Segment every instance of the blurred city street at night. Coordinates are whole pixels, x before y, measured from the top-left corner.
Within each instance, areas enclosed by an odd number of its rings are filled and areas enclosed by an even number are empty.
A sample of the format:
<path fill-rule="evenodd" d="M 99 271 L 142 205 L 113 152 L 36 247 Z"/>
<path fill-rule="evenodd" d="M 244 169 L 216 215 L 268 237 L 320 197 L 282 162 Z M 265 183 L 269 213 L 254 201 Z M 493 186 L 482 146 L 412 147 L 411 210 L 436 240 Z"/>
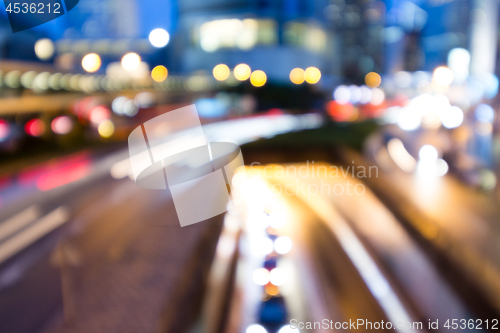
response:
<path fill-rule="evenodd" d="M 0 333 L 273 333 L 402 331 L 406 332 L 493 331 L 500 329 L 500 156 L 499 83 L 500 7 L 497 0 L 29 0 L 4 0 L 0 8 Z"/>

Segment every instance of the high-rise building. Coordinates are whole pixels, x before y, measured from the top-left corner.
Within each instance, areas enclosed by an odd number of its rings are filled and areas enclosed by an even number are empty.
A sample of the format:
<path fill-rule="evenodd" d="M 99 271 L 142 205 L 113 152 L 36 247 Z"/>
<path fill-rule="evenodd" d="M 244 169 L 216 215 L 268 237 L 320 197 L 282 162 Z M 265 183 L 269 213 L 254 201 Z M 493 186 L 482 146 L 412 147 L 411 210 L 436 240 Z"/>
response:
<path fill-rule="evenodd" d="M 338 59 L 337 54 L 341 51 L 336 49 L 334 32 L 329 28 L 324 9 L 328 4 L 328 0 L 291 0 L 287 1 L 269 0 L 250 1 L 246 0 L 210 0 L 204 1 L 187 0 L 178 2 L 179 10 L 178 35 L 174 38 L 177 67 L 186 72 L 204 70 L 211 71 L 214 66 L 222 62 L 232 68 L 240 63 L 246 63 L 254 70 L 263 70 L 270 80 L 289 82 L 290 71 L 294 68 L 318 67 L 324 75 L 338 73 Z"/>

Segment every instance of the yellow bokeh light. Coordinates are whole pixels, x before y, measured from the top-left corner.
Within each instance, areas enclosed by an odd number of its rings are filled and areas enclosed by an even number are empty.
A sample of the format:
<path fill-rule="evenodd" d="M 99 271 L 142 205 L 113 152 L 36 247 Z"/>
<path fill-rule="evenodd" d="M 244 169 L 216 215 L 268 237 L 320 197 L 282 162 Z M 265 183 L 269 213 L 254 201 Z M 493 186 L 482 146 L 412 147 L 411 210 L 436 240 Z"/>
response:
<path fill-rule="evenodd" d="M 279 295 L 280 292 L 278 287 L 271 284 L 269 284 L 264 287 L 266 294 L 270 295 L 271 296 L 275 296 Z"/>
<path fill-rule="evenodd" d="M 166 67 L 164 66 L 161 65 L 157 66 L 152 70 L 151 75 L 152 79 L 157 82 L 161 82 L 165 81 L 168 76 L 168 71 Z"/>
<path fill-rule="evenodd" d="M 256 87 L 260 87 L 264 85 L 265 84 L 267 80 L 267 76 L 264 71 L 259 70 L 257 70 L 251 73 L 250 80 L 251 84 Z"/>
<path fill-rule="evenodd" d="M 115 127 L 112 121 L 108 119 L 106 119 L 99 124 L 98 128 L 98 132 L 100 136 L 104 138 L 108 138 L 112 136 L 115 130 Z"/>
<path fill-rule="evenodd" d="M 435 82 L 439 85 L 443 87 L 446 87 L 450 85 L 453 81 L 454 77 L 453 73 L 448 67 L 444 66 L 441 66 L 436 68 L 433 74 L 433 78 Z"/>
<path fill-rule="evenodd" d="M 213 70 L 213 75 L 215 79 L 219 81 L 223 81 L 227 79 L 228 78 L 230 74 L 230 70 L 228 66 L 224 64 L 220 64 L 216 66 L 215 66 Z"/>
<path fill-rule="evenodd" d="M 374 72 L 369 72 L 365 77 L 365 81 L 366 85 L 372 88 L 374 88 L 378 87 L 381 83 L 381 78 L 379 74 Z"/>
<path fill-rule="evenodd" d="M 132 53 L 127 53 L 122 59 L 121 63 L 123 67 L 124 68 L 128 71 L 132 71 L 138 68 L 141 62 L 141 59 L 139 55 L 135 53 L 131 52 Z"/>
<path fill-rule="evenodd" d="M 305 73 L 303 69 L 299 68 L 294 68 L 290 73 L 290 80 L 295 84 L 302 84 L 305 80 Z"/>
<path fill-rule="evenodd" d="M 98 71 L 101 66 L 101 59 L 99 55 L 95 53 L 91 53 L 86 55 L 85 55 L 82 60 L 82 66 L 85 71 L 92 73 Z"/>
<path fill-rule="evenodd" d="M 248 79 L 250 77 L 251 73 L 251 68 L 246 64 L 238 64 L 234 69 L 234 74 L 236 79 L 240 81 L 244 81 Z"/>
<path fill-rule="evenodd" d="M 305 71 L 305 79 L 308 83 L 313 84 L 318 83 L 321 77 L 321 73 L 319 69 L 315 67 L 308 67 Z"/>

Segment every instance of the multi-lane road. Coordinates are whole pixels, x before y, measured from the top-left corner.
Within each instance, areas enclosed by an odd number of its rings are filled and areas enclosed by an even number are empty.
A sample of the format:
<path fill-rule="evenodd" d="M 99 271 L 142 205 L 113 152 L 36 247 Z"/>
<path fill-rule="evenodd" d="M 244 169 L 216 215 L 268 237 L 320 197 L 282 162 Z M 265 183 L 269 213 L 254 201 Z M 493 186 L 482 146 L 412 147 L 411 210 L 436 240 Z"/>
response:
<path fill-rule="evenodd" d="M 490 319 L 498 312 L 494 269 L 468 274 L 475 263 L 473 256 L 457 260 L 453 248 L 460 247 L 477 254 L 494 268 L 497 261 L 495 211 L 486 199 L 459 185 L 449 175 L 439 179 L 439 188 L 421 187 L 422 183 L 412 181 L 411 175 L 386 172 L 356 155 L 339 155 L 325 146 L 294 150 L 294 141 L 290 140 L 286 155 L 275 146 L 263 154 L 262 162 L 280 164 L 252 166 L 248 170 L 247 192 L 256 196 L 223 222 L 223 216 L 181 229 L 169 190 L 143 190 L 132 181 L 128 151 L 125 146 L 85 151 L 49 161 L 4 176 L 0 196 L 0 332 L 154 332 L 160 327 L 164 331 L 243 332 L 252 325 L 270 325 L 269 331 L 294 318 L 302 322 L 329 319 L 340 322 L 362 319 L 372 322 L 424 323 L 420 326 L 403 327 L 405 331 L 428 331 L 427 322 L 440 321 L 439 331 L 446 331 L 445 323 L 449 319 L 467 320 Z M 310 114 L 299 116 L 264 116 L 233 120 L 204 125 L 203 132 L 210 142 L 226 141 L 243 144 L 285 133 L 320 127 L 324 121 L 319 115 Z M 337 165 L 320 162 L 313 153 L 317 148 L 323 151 L 320 159 L 329 160 L 344 156 Z M 281 236 L 287 236 L 294 246 L 286 251 L 275 242 Z M 209 325 L 201 319 L 207 313 L 218 313 L 218 321 Z M 278 309 L 287 315 L 279 320 L 265 312 Z M 206 282 L 222 293 L 202 293 Z M 280 213 L 276 214 L 266 206 L 279 201 Z M 440 236 L 429 237 L 430 220 Z M 251 152 L 247 165 L 258 160 L 259 153 Z M 445 249 L 439 245 L 443 237 L 449 240 Z M 271 270 L 269 282 L 265 272 L 258 268 Z M 303 160 L 299 163 L 287 164 L 287 160 Z M 364 164 L 364 177 L 357 173 Z M 222 224 L 222 235 L 215 247 Z M 309 331 L 328 331 L 325 327 Z M 216 259 L 210 269 L 212 254 Z"/>
<path fill-rule="evenodd" d="M 143 332 L 154 330 L 169 294 L 173 292 L 184 267 L 205 229 L 212 227 L 210 223 L 181 228 L 168 191 L 143 190 L 130 179 L 131 171 L 127 146 L 99 151 L 82 151 L 66 157 L 54 159 L 5 176 L 1 193 L 0 232 L 0 332 L 32 332 L 42 327 L 54 318 L 52 329 L 64 331 L 70 330 L 88 332 L 88 326 L 104 332 L 121 331 L 121 327 Z M 228 141 L 240 144 L 282 133 L 320 126 L 322 119 L 316 115 L 256 117 L 206 125 L 203 130 L 210 142 Z M 60 317 L 52 317 L 58 307 L 63 309 L 66 326 L 58 326 Z"/>

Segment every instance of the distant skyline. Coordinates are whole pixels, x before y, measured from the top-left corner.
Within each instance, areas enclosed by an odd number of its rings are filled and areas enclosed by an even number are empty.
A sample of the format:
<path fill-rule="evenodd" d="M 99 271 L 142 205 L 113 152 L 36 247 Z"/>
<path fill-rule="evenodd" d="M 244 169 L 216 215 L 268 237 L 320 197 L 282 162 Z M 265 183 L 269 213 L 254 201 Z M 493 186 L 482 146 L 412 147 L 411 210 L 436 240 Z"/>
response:
<path fill-rule="evenodd" d="M 147 38 L 151 30 L 161 27 L 171 33 L 175 31 L 177 20 L 177 2 L 173 0 L 80 0 L 79 4 L 72 10 L 62 17 L 26 31 L 29 35 L 36 34 L 46 36 L 54 40 L 65 38 L 87 38 L 91 39 L 98 38 Z M 5 8 L 2 8 L 0 16 L 0 20 L 8 24 Z M 126 22 L 119 20 L 118 13 L 126 17 Z M 120 8 L 119 12 L 114 8 Z"/>

